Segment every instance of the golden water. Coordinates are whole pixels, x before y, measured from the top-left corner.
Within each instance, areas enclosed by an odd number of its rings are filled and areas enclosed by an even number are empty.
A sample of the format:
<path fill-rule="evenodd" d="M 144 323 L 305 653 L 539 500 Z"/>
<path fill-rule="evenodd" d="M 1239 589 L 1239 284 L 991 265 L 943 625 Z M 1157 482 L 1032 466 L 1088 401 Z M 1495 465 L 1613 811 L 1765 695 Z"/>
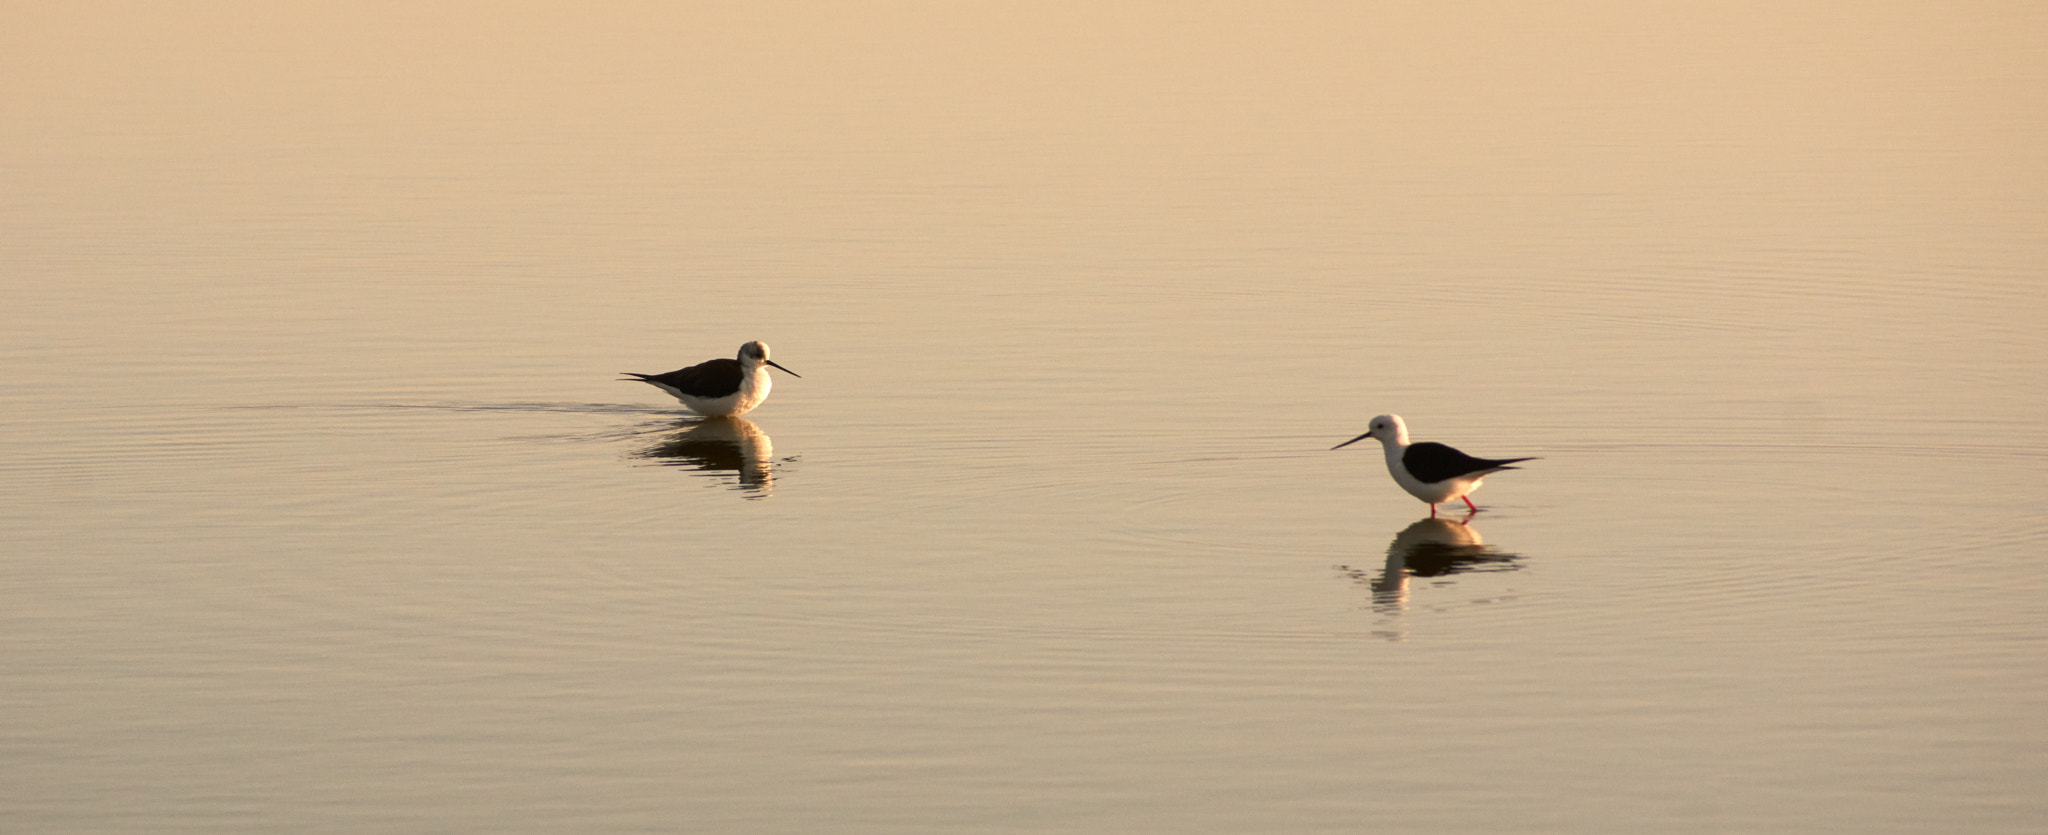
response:
<path fill-rule="evenodd" d="M 0 8 L 0 405 L 0 827 L 12 831 L 1378 832 L 2034 832 L 2048 814 L 2043 649 L 2048 630 L 2043 276 L 2048 264 L 2048 15 L 2022 4 L 1479 4 L 811 4 L 30 6 Z M 1477 455 L 1543 457 L 1488 480 L 1470 527 L 1429 526 L 1369 448 L 1327 451 L 1382 412 Z M 655 389 L 614 379 L 728 355 L 755 338 L 796 370 L 744 424 L 701 425 Z"/>

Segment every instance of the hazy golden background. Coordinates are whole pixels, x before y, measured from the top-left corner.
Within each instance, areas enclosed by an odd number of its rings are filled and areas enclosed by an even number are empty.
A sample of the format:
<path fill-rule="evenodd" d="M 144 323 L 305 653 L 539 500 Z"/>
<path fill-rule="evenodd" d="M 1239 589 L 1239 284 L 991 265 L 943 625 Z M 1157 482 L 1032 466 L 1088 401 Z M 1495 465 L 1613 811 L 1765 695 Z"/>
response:
<path fill-rule="evenodd" d="M 2030 3 L 606 3 L 42 3 L 0 2 L 0 752 L 0 829 L 24 831 L 1107 831 L 2034 832 L 2046 815 L 2041 649 L 2048 617 L 2043 279 L 2048 270 L 2048 7 Z M 1382 411 L 1479 455 L 1543 457 L 1476 494 L 1485 559 L 1433 564 L 1412 558 L 1422 507 L 1391 484 L 1374 450 L 1326 451 Z M 793 370 L 748 424 L 700 425 L 653 388 L 614 379 L 728 355 L 757 338 Z"/>

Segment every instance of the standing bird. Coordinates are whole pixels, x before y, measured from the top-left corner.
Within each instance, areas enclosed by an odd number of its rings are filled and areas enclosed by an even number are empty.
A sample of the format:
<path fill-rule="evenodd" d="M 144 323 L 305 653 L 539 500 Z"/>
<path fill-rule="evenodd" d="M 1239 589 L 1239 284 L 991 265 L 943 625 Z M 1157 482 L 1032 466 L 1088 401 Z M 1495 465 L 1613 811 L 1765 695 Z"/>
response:
<path fill-rule="evenodd" d="M 772 385 L 770 374 L 763 366 L 772 366 L 800 378 L 797 374 L 769 359 L 769 347 L 761 341 L 751 341 L 741 345 L 736 359 L 716 359 L 656 376 L 621 371 L 630 379 L 649 383 L 669 393 L 691 410 L 709 417 L 739 416 L 760 405 L 769 395 Z"/>
<path fill-rule="evenodd" d="M 1406 424 L 1399 415 L 1383 415 L 1373 418 L 1368 432 L 1332 448 L 1337 449 L 1367 438 L 1374 438 L 1382 442 L 1388 468 L 1395 481 L 1406 491 L 1430 505 L 1432 518 L 1436 517 L 1436 504 L 1462 498 L 1473 513 L 1478 510 L 1467 495 L 1479 487 L 1485 476 L 1502 470 L 1519 469 L 1510 465 L 1536 458 L 1491 459 L 1475 458 L 1449 446 L 1434 442 L 1410 443 Z"/>

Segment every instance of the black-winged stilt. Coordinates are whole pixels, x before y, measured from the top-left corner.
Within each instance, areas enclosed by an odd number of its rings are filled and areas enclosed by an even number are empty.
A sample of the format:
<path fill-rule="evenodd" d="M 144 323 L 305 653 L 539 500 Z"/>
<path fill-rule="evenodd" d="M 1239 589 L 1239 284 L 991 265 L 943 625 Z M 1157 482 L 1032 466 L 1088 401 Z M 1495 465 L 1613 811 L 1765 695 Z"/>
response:
<path fill-rule="evenodd" d="M 736 359 L 716 359 L 656 376 L 621 371 L 630 379 L 649 383 L 676 397 L 683 405 L 700 414 L 711 417 L 739 416 L 760 405 L 769 395 L 772 385 L 769 372 L 762 366 L 772 366 L 799 377 L 796 373 L 770 360 L 768 344 L 752 340 L 741 346 Z"/>
<path fill-rule="evenodd" d="M 1478 510 L 1467 495 L 1479 487 L 1485 476 L 1502 470 L 1519 468 L 1510 465 L 1536 458 L 1488 459 L 1476 458 L 1444 444 L 1432 442 L 1410 443 L 1406 424 L 1399 415 L 1383 415 L 1373 418 L 1368 432 L 1332 448 L 1337 449 L 1367 438 L 1378 439 L 1383 446 L 1388 468 L 1395 481 L 1406 491 L 1430 505 L 1432 518 L 1436 516 L 1436 504 L 1454 499 L 1463 499 L 1473 513 Z"/>

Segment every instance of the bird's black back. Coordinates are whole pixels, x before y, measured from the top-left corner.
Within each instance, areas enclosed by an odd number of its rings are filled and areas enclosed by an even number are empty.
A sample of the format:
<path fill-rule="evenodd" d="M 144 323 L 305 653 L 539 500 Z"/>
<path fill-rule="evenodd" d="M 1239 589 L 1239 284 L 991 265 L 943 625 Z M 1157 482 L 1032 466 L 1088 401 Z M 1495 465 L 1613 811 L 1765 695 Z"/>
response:
<path fill-rule="evenodd" d="M 737 359 L 721 358 L 708 361 L 692 366 L 658 375 L 627 374 L 644 381 L 669 387 L 688 395 L 703 398 L 716 398 L 730 395 L 738 391 L 744 379 L 743 368 Z"/>
<path fill-rule="evenodd" d="M 1444 444 L 1433 442 L 1422 442 L 1409 445 L 1402 455 L 1402 463 L 1409 473 L 1422 482 L 1432 484 L 1485 471 L 1501 469 L 1514 469 L 1510 465 L 1534 458 L 1496 459 L 1476 458 Z"/>

